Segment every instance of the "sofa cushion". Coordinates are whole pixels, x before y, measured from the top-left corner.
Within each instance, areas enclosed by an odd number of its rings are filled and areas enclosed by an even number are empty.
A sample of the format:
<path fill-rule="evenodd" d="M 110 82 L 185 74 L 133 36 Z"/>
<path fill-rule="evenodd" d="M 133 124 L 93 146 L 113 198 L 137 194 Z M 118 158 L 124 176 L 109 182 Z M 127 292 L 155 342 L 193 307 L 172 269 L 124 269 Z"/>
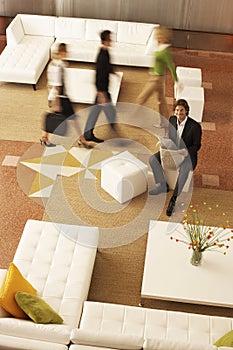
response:
<path fill-rule="evenodd" d="M 58 17 L 60 18 L 56 18 L 55 25 L 55 37 L 58 38 L 71 38 L 79 40 L 84 40 L 85 38 L 85 19 L 78 18 L 62 17 Z"/>
<path fill-rule="evenodd" d="M 150 24 L 136 23 L 119 21 L 118 24 L 117 38 L 117 42 L 133 44 L 146 45 L 150 37 L 150 35 L 154 28 L 154 24 Z"/>
<path fill-rule="evenodd" d="M 222 346 L 229 347 L 233 347 L 233 330 L 229 331 L 231 332 L 228 332 L 215 342 L 214 345 L 216 345 L 218 347 Z"/>
<path fill-rule="evenodd" d="M 148 338 L 150 339 L 146 339 L 143 345 L 143 349 L 146 350 L 201 350 L 213 350 L 217 349 L 216 346 L 207 344 L 197 343 L 191 343 L 179 341 L 165 339 L 153 338 Z"/>
<path fill-rule="evenodd" d="M 36 323 L 46 324 L 48 323 L 59 324 L 63 323 L 63 319 L 42 299 L 36 295 L 33 295 L 29 293 L 21 292 L 17 292 L 15 295 L 15 299 L 20 308 Z"/>
<path fill-rule="evenodd" d="M 7 41 L 7 45 L 11 46 L 15 46 L 16 45 L 23 39 L 24 35 L 24 31 L 21 20 L 19 15 L 17 15 L 7 28 L 6 31 Z"/>
<path fill-rule="evenodd" d="M 0 318 L 0 338 L 2 334 L 3 335 L 19 338 L 32 339 L 39 341 L 52 342 L 52 343 L 69 344 L 70 338 L 72 327 L 67 325 L 61 324 L 37 324 L 29 320 L 13 318 Z"/>
<path fill-rule="evenodd" d="M 115 38 L 118 28 L 118 23 L 117 21 L 99 20 L 95 20 L 90 19 L 86 20 L 86 30 L 85 39 L 87 40 L 96 41 L 100 42 L 100 35 L 101 31 L 106 30 L 110 30 L 112 33 L 112 40 L 114 41 L 116 40 L 116 36 Z"/>
<path fill-rule="evenodd" d="M 54 37 L 55 35 L 55 16 L 32 15 L 29 14 L 20 14 L 20 16 L 25 35 L 34 35 Z"/>
<path fill-rule="evenodd" d="M 142 336 L 133 335 L 129 334 L 118 334 L 114 332 L 102 332 L 104 331 L 99 332 L 80 329 L 73 329 L 71 335 L 71 342 L 84 345 L 98 346 L 109 347 L 119 349 L 134 350 L 141 349 L 143 345 L 144 340 Z"/>
<path fill-rule="evenodd" d="M 27 316 L 18 305 L 15 300 L 15 294 L 19 291 L 23 291 L 31 293 L 36 295 L 36 290 L 23 276 L 18 269 L 14 263 L 11 263 L 6 275 L 0 291 L 0 303 L 3 308 L 12 315 L 19 318 L 27 318 Z"/>
<path fill-rule="evenodd" d="M 152 66 L 153 64 L 154 57 L 150 55 L 146 55 L 145 52 L 145 46 L 143 45 L 131 44 L 119 42 L 118 41 L 114 43 L 113 44 L 111 48 L 110 46 L 111 58 L 111 62 L 114 64 L 136 66 L 146 66 L 144 67 Z"/>
<path fill-rule="evenodd" d="M 71 60 L 85 62 L 95 62 L 98 51 L 100 46 L 100 42 L 94 41 L 81 40 L 77 40 L 69 38 L 58 38 L 52 46 L 51 49 L 52 54 L 56 52 L 58 44 L 62 42 L 66 43 L 68 48 L 68 59 Z"/>
<path fill-rule="evenodd" d="M 154 27 L 154 28 L 151 33 L 148 41 L 147 44 L 145 53 L 149 55 L 154 55 L 154 53 L 157 49 L 158 51 L 158 42 L 155 37 L 155 32 L 156 28 L 157 28 L 160 26 L 156 24 Z"/>

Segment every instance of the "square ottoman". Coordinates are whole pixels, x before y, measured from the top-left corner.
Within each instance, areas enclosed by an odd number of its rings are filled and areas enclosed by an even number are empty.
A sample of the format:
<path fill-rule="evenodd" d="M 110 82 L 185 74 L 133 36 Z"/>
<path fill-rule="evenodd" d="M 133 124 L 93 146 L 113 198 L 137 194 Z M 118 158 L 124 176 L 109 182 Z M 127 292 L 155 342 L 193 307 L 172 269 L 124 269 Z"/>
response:
<path fill-rule="evenodd" d="M 186 86 L 190 86 L 201 87 L 202 81 L 202 72 L 200 68 L 196 68 L 186 67 L 177 66 L 176 71 L 178 78 L 181 83 Z"/>
<path fill-rule="evenodd" d="M 201 122 L 202 120 L 203 113 L 204 107 L 204 90 L 202 87 L 198 87 L 184 86 L 183 90 L 179 92 L 178 90 L 177 93 L 176 99 L 185 99 L 188 103 L 190 107 L 190 111 L 189 113 L 190 117 L 197 121 L 197 122 Z"/>
<path fill-rule="evenodd" d="M 197 87 L 201 87 L 202 83 L 202 72 L 200 68 L 195 68 L 187 67 L 177 66 L 176 71 L 179 81 L 184 86 L 190 86 Z M 174 88 L 174 95 L 176 99 L 177 91 L 177 87 L 175 83 Z"/>
<path fill-rule="evenodd" d="M 148 166 L 134 156 L 129 152 L 125 151 L 104 161 L 101 167 L 101 187 L 120 203 L 124 203 L 137 196 L 143 193 L 147 190 L 147 178 Z"/>

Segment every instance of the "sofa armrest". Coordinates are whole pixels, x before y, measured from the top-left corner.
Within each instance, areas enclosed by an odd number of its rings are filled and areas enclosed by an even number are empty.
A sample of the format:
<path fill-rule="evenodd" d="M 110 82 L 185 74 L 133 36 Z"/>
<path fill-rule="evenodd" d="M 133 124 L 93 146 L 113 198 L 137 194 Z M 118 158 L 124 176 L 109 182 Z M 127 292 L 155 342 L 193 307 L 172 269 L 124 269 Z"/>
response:
<path fill-rule="evenodd" d="M 24 35 L 24 31 L 20 17 L 20 15 L 17 15 L 12 21 L 6 29 L 6 31 L 7 45 L 11 46 L 15 46 L 16 45 L 23 39 Z"/>
<path fill-rule="evenodd" d="M 1 286 L 3 281 L 6 273 L 8 271 L 5 269 L 0 269 L 0 288 Z M 10 316 L 9 313 L 7 313 L 0 305 L 0 318 L 4 317 L 8 317 Z"/>
<path fill-rule="evenodd" d="M 158 47 L 158 43 L 155 37 L 155 30 L 153 30 L 153 32 L 151 34 L 146 46 L 145 54 L 148 55 L 154 55 L 154 52 L 157 51 Z"/>

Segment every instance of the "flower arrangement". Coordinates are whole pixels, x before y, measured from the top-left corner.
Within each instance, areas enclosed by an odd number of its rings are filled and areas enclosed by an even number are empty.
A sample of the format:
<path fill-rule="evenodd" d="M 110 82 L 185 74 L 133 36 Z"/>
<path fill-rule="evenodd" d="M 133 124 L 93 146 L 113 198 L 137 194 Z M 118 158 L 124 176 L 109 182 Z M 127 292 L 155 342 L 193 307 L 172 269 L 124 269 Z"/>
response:
<path fill-rule="evenodd" d="M 224 226 L 218 227 L 206 226 L 209 216 L 214 216 L 214 211 L 214 207 L 209 207 L 206 202 L 202 202 L 205 208 L 202 213 L 205 213 L 203 218 L 201 214 L 201 209 L 198 205 L 195 206 L 191 203 L 186 213 L 182 222 L 184 231 L 178 233 L 181 235 L 181 239 L 171 236 L 170 238 L 175 240 L 177 242 L 181 242 L 189 246 L 188 248 L 201 253 L 207 250 L 212 251 L 217 251 L 225 255 L 227 250 L 229 247 L 229 242 L 233 237 L 233 230 L 229 228 L 229 220 L 224 220 L 226 221 Z M 222 212 L 222 217 L 226 217 L 226 214 Z M 219 208 L 218 203 L 215 208 Z"/>

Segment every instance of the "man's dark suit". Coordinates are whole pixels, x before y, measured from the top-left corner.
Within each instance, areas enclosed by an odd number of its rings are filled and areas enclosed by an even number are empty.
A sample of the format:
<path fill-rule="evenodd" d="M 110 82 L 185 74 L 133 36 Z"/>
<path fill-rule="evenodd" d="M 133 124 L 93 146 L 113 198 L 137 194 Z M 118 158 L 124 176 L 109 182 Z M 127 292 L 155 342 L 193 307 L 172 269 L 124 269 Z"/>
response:
<path fill-rule="evenodd" d="M 177 116 L 171 116 L 169 120 L 169 137 L 176 145 L 180 149 L 188 148 L 187 149 L 189 155 L 185 157 L 179 168 L 179 173 L 176 185 L 174 191 L 174 196 L 178 196 L 181 192 L 184 186 L 188 176 L 190 170 L 194 170 L 197 164 L 197 157 L 198 151 L 201 146 L 201 140 L 202 132 L 200 124 L 194 120 L 188 117 L 183 130 L 180 141 L 178 141 L 177 136 Z M 162 167 L 161 162 L 160 151 L 150 157 L 150 163 L 154 176 L 156 184 L 157 183 L 163 184 L 166 181 Z"/>

